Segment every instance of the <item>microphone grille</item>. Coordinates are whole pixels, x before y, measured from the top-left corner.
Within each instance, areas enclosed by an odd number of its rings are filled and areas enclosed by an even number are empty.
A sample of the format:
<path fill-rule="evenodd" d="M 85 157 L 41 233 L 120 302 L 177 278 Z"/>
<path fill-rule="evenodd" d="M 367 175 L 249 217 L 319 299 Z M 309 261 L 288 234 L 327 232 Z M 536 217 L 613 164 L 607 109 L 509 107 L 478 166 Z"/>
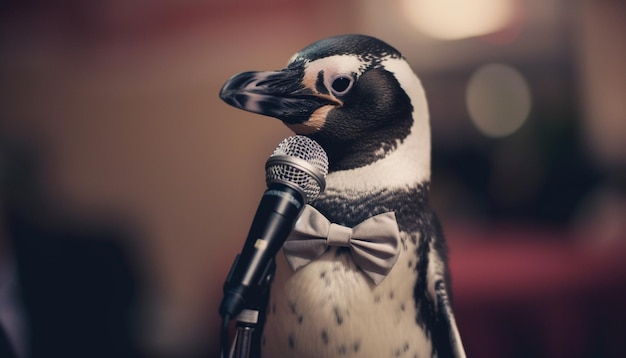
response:
<path fill-rule="evenodd" d="M 266 163 L 266 180 L 267 184 L 279 182 L 290 186 L 304 194 L 305 202 L 309 202 L 315 199 L 325 188 L 325 179 L 328 172 L 328 161 L 327 154 L 319 144 L 313 140 L 304 136 L 298 135 L 283 139 L 278 145 Z"/>

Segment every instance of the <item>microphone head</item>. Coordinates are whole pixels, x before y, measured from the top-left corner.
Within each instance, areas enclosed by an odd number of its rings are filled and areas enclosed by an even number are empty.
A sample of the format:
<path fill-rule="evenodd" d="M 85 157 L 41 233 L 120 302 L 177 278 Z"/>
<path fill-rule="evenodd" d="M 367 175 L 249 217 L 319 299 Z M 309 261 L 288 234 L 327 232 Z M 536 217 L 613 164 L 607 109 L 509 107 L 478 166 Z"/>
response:
<path fill-rule="evenodd" d="M 308 137 L 297 135 L 283 139 L 278 145 L 266 163 L 266 181 L 268 185 L 274 183 L 281 183 L 289 186 L 297 190 L 302 194 L 305 201 L 307 203 L 315 199 L 325 188 L 325 179 L 328 172 L 328 158 L 326 153 L 318 143 Z"/>

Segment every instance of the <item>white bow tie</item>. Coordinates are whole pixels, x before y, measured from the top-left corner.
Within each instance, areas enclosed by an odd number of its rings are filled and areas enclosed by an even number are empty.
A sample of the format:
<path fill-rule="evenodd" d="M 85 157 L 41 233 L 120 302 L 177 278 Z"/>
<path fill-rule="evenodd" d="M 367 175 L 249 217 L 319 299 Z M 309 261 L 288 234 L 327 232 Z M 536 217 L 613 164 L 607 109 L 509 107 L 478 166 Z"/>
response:
<path fill-rule="evenodd" d="M 358 267 L 371 278 L 375 284 L 379 284 L 386 276 L 397 260 L 400 250 L 400 236 L 394 212 L 386 212 L 369 218 L 352 228 L 332 223 L 322 214 L 310 205 L 306 205 L 293 230 L 283 246 L 283 250 L 288 263 L 294 271 L 322 255 L 329 246 L 349 247 L 352 258 Z"/>

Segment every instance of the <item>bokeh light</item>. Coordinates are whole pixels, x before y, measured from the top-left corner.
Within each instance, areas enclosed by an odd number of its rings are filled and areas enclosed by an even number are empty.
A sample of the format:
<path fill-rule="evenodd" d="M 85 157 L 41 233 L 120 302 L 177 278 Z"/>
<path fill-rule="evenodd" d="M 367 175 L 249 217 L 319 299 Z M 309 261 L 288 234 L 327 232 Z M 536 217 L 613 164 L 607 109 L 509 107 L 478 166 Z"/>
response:
<path fill-rule="evenodd" d="M 477 0 L 473 1 L 453 0 L 403 0 L 401 4 L 410 22 L 421 32 L 436 39 L 453 40 L 489 34 L 505 28 L 513 18 L 515 7 L 514 0 Z"/>
<path fill-rule="evenodd" d="M 504 137 L 511 134 L 521 127 L 528 117 L 531 107 L 531 96 L 528 84 L 521 73 L 512 67 L 504 64 L 489 64 L 481 67 L 473 73 L 469 81 L 466 92 L 466 102 L 470 117 L 479 131 L 488 137 Z"/>

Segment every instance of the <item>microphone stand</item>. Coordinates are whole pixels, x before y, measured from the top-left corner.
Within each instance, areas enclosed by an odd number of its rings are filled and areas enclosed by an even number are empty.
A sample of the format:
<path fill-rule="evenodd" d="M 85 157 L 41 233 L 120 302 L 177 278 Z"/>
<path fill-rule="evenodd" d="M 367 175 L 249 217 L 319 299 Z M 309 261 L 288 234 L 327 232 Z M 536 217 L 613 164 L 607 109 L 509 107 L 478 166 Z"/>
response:
<path fill-rule="evenodd" d="M 255 340 L 254 336 L 259 322 L 259 311 L 252 309 L 245 309 L 237 316 L 236 323 L 236 327 L 235 338 L 229 356 L 231 358 L 246 358 L 251 357 L 251 353 L 253 349 L 253 343 Z"/>
<path fill-rule="evenodd" d="M 275 261 L 273 258 L 268 265 L 267 274 L 262 283 L 257 289 L 257 294 L 253 295 L 244 309 L 236 316 L 236 325 L 235 336 L 229 354 L 229 358 L 247 358 L 260 356 L 260 342 L 268 304 L 269 300 L 269 290 L 274 276 L 275 268 Z"/>

